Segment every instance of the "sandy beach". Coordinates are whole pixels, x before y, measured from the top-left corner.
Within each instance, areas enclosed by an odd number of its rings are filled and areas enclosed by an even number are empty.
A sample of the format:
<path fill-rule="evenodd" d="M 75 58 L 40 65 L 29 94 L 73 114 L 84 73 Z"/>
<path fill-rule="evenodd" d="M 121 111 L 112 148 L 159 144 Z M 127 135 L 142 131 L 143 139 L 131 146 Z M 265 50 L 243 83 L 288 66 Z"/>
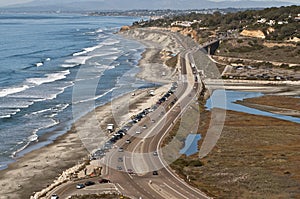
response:
<path fill-rule="evenodd" d="M 105 129 L 106 123 L 114 123 L 117 127 L 121 127 L 129 120 L 131 116 L 152 105 L 170 88 L 170 83 L 176 80 L 176 69 L 165 66 L 161 60 L 160 55 L 160 50 L 165 49 L 171 50 L 175 53 L 178 53 L 177 49 L 178 45 L 175 41 L 169 38 L 165 35 L 162 37 L 157 33 L 149 33 L 145 34 L 140 32 L 130 39 L 144 40 L 143 44 L 146 46 L 146 50 L 143 54 L 139 64 L 142 70 L 137 77 L 150 81 L 163 83 L 164 86 L 154 88 L 155 96 L 149 96 L 149 89 L 139 90 L 122 96 L 103 106 L 97 108 L 93 111 L 78 120 L 67 133 L 57 138 L 53 143 L 41 148 L 30 152 L 19 158 L 13 163 L 9 165 L 7 169 L 0 171 L 0 199 L 7 199 L 28 198 L 36 192 L 40 191 L 53 184 L 54 180 L 63 180 L 63 176 L 59 177 L 67 169 L 74 171 L 87 162 L 90 148 L 87 149 L 82 142 L 83 136 L 96 136 L 95 129 Z M 141 34 L 145 37 L 149 39 L 142 39 Z M 165 75 L 161 75 L 163 70 Z M 119 117 L 112 117 L 117 115 Z"/>
<path fill-rule="evenodd" d="M 128 31 L 120 33 L 123 36 L 127 38 L 136 40 L 140 42 L 144 45 L 146 49 L 142 56 L 144 57 L 140 60 L 139 65 L 142 70 L 137 76 L 137 77 L 148 80 L 148 81 L 164 83 L 168 83 L 171 81 L 177 81 L 176 71 L 177 72 L 176 68 L 172 68 L 165 65 L 163 62 L 165 59 L 162 53 L 166 51 L 171 52 L 174 54 L 177 54 L 183 50 L 182 46 L 178 43 L 176 39 L 170 36 L 167 32 L 155 29 L 150 28 L 146 29 L 132 29 Z"/>

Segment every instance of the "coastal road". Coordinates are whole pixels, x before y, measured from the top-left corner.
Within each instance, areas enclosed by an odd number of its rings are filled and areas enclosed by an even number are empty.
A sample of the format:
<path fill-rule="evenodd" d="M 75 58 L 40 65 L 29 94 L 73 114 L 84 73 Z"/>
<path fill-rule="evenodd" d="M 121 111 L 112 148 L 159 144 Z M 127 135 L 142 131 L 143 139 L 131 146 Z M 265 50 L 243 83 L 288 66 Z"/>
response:
<path fill-rule="evenodd" d="M 181 59 L 181 73 L 182 87 L 178 93 L 175 93 L 178 99 L 175 105 L 168 110 L 161 118 L 157 118 L 156 123 L 151 126 L 147 123 L 149 130 L 141 133 L 141 135 L 135 136 L 130 144 L 122 143 L 125 152 L 115 152 L 108 156 L 111 162 L 109 165 L 115 165 L 120 168 L 122 168 L 122 172 L 116 172 L 113 167 L 108 173 L 106 177 L 107 177 L 122 187 L 120 191 L 125 195 L 127 195 L 133 198 L 180 198 L 187 198 L 192 199 L 209 198 L 204 194 L 186 183 L 172 172 L 164 160 L 160 149 L 163 139 L 172 127 L 176 120 L 180 118 L 181 115 L 189 105 L 198 95 L 202 88 L 202 84 L 195 83 L 195 78 L 191 68 L 188 62 L 189 61 L 188 56 L 190 52 L 186 52 Z M 118 163 L 116 159 L 120 158 L 122 158 L 122 164 Z M 157 173 L 159 175 L 153 175 L 153 171 Z M 147 121 L 141 121 L 142 125 Z M 133 173 L 127 171 L 132 169 Z"/>
<path fill-rule="evenodd" d="M 120 192 L 133 198 L 204 198 L 208 198 L 207 196 L 198 190 L 190 186 L 185 182 L 179 178 L 169 169 L 167 164 L 163 161 L 163 155 L 160 151 L 161 142 L 165 136 L 172 127 L 176 120 L 179 119 L 181 115 L 195 97 L 197 97 L 202 88 L 202 84 L 196 83 L 192 70 L 187 61 L 190 52 L 186 52 L 181 59 L 181 89 L 175 94 L 178 99 L 176 104 L 171 108 L 160 118 L 156 118 L 156 123 L 151 126 L 147 124 L 150 130 L 140 133 L 144 136 L 133 136 L 129 139 L 133 139 L 130 144 L 126 143 L 120 144 L 126 152 L 114 152 L 106 157 L 112 162 L 107 165 L 115 165 L 123 170 L 116 173 L 113 167 L 107 174 L 107 177 L 122 187 Z M 123 160 L 121 164 L 116 161 L 120 158 Z M 145 120 L 140 122 L 142 127 L 145 122 Z M 153 171 L 157 171 L 157 175 L 153 175 Z M 156 112 L 161 113 L 160 108 Z M 166 105 L 162 105 L 165 110 Z M 127 171 L 131 169 L 133 173 Z M 158 155 L 154 155 L 155 151 Z"/>
<path fill-rule="evenodd" d="M 127 135 L 117 142 L 101 161 L 103 169 L 102 177 L 109 179 L 112 183 L 105 185 L 97 183 L 95 185 L 78 190 L 75 187 L 77 183 L 82 183 L 88 180 L 96 181 L 100 178 L 92 178 L 74 182 L 70 182 L 57 187 L 47 195 L 50 197 L 54 192 L 62 198 L 66 198 L 70 195 L 76 194 L 97 193 L 110 192 L 121 193 L 132 198 L 141 199 L 139 198 L 158 199 L 162 198 L 187 199 L 195 199 L 210 198 L 199 190 L 189 185 L 183 180 L 178 177 L 169 167 L 164 158 L 165 154 L 162 149 L 162 142 L 176 122 L 195 100 L 198 96 L 202 89 L 202 84 L 197 82 L 195 75 L 200 80 L 199 74 L 194 75 L 190 62 L 191 62 L 190 55 L 193 50 L 187 50 L 181 54 L 180 62 L 181 70 L 178 87 L 173 95 L 172 95 L 153 112 L 149 114 L 129 130 Z M 130 144 L 125 140 L 131 140 Z M 117 150 L 122 147 L 123 151 Z"/>

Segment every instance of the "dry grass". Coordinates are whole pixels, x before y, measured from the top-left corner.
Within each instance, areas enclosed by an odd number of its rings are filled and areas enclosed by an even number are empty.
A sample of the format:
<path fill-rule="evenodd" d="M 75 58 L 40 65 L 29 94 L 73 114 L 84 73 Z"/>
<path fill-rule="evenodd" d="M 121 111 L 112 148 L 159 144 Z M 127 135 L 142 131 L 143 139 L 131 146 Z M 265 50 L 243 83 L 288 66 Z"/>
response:
<path fill-rule="evenodd" d="M 222 42 L 220 46 L 219 51 L 216 55 L 232 57 L 251 59 L 260 60 L 291 63 L 299 64 L 300 56 L 300 45 L 294 46 L 275 46 L 271 47 L 264 46 L 264 40 L 247 38 L 249 39 L 238 39 L 226 40 Z"/>
<path fill-rule="evenodd" d="M 202 166 L 198 165 L 196 166 L 190 163 L 197 160 L 198 156 L 183 156 L 178 160 L 174 162 L 171 166 L 177 173 L 185 179 L 189 176 L 190 183 L 212 196 L 216 198 L 292 198 L 300 198 L 300 173 L 298 167 L 300 164 L 300 125 L 294 123 L 266 117 L 253 115 L 231 111 L 227 111 L 225 126 L 216 146 L 208 156 L 201 160 Z M 205 131 L 210 118 L 210 113 L 204 111 L 201 115 L 202 121 L 199 132 L 205 137 Z M 270 97 L 267 104 L 278 104 L 277 98 Z M 199 146 L 202 145 L 200 140 Z"/>
<path fill-rule="evenodd" d="M 291 97 L 287 96 L 273 96 L 268 95 L 257 98 L 251 98 L 243 100 L 245 102 L 264 105 L 271 106 L 273 106 L 281 108 L 291 109 L 300 111 L 300 98 Z"/>

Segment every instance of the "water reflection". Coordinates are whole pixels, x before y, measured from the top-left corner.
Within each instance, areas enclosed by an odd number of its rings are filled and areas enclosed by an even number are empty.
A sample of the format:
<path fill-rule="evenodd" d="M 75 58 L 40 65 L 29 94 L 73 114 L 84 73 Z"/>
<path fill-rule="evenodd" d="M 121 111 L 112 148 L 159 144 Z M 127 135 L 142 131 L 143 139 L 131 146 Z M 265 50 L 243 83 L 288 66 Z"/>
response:
<path fill-rule="evenodd" d="M 257 92 L 253 92 L 233 91 L 227 90 L 225 91 L 226 95 L 226 99 L 224 103 L 224 99 L 220 98 L 221 95 L 224 95 L 224 90 L 216 90 L 207 101 L 206 106 L 208 110 L 212 109 L 213 108 L 220 108 L 224 109 L 229 110 L 246 113 L 258 115 L 271 117 L 275 118 L 289 121 L 297 123 L 300 123 L 300 118 L 289 116 L 262 111 L 257 109 L 251 108 L 238 104 L 235 103 L 236 101 L 245 99 L 250 98 L 260 97 L 264 95 L 264 94 Z"/>

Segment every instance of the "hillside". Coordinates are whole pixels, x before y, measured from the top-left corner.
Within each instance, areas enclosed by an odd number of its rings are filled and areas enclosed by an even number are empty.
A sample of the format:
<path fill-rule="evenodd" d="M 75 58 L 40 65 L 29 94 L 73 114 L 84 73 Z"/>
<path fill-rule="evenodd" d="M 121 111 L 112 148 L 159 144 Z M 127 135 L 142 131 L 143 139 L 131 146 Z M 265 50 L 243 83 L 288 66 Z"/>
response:
<path fill-rule="evenodd" d="M 197 31 L 200 40 L 208 37 L 230 36 L 234 36 L 235 33 L 240 33 L 245 30 L 250 31 L 252 30 L 261 31 L 265 37 L 259 36 L 264 39 L 281 41 L 289 39 L 300 38 L 300 6 L 287 6 L 289 7 L 269 8 L 261 10 L 250 10 L 233 13 L 229 13 L 225 14 L 220 12 L 216 12 L 212 14 L 205 14 L 193 12 L 189 14 L 171 17 L 165 17 L 160 19 L 134 23 L 133 25 L 139 27 L 151 27 L 155 26 L 160 27 L 176 27 L 192 29 Z"/>

